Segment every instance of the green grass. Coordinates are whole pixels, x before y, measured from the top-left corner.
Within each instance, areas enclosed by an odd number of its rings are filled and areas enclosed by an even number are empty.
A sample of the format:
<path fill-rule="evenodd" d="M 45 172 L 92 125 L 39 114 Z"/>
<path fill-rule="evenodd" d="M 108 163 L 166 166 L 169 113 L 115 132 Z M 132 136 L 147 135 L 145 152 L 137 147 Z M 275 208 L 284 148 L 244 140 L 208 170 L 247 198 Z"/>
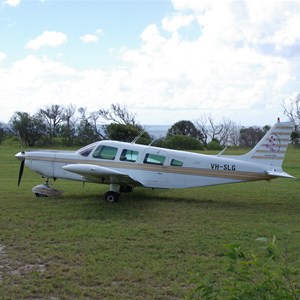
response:
<path fill-rule="evenodd" d="M 0 206 L 0 294 L 3 299 L 186 299 L 196 287 L 191 278 L 198 272 L 208 279 L 218 276 L 224 276 L 226 244 L 238 243 L 250 249 L 254 246 L 256 238 L 264 236 L 271 238 L 276 235 L 278 244 L 284 249 L 288 234 L 291 232 L 288 261 L 294 270 L 300 270 L 300 180 L 277 179 L 270 182 L 258 182 L 183 190 L 162 190 L 136 189 L 133 193 L 123 195 L 118 204 L 107 204 L 101 199 L 109 186 L 90 184 L 84 186 L 80 183 L 65 181 L 57 181 L 54 187 L 66 191 L 60 198 L 35 198 L 31 191 L 32 187 L 44 181 L 25 167 L 21 186 L 17 189 L 17 182 L 19 163 L 13 156 L 19 149 L 11 145 L 1 145 L 0 150 L 0 173 L 1 191 Z M 300 179 L 300 150 L 289 148 L 285 164 L 285 171 Z M 299 272 L 294 272 L 292 278 L 299 288 Z"/>

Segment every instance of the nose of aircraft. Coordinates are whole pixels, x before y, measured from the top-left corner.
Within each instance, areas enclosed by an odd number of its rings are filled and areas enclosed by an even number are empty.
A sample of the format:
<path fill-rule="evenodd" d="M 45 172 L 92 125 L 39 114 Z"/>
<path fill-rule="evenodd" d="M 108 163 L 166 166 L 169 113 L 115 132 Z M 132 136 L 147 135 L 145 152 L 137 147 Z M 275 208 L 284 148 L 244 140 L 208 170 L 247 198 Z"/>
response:
<path fill-rule="evenodd" d="M 25 160 L 25 152 L 20 152 L 15 155 L 15 156 L 18 160 L 23 161 Z"/>

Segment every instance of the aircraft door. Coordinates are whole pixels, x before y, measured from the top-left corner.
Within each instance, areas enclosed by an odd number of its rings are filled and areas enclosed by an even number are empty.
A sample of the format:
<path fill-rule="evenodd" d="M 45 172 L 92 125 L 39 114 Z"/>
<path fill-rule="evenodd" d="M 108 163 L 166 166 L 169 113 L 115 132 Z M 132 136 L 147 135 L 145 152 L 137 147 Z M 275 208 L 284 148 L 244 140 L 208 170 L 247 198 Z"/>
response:
<path fill-rule="evenodd" d="M 143 166 L 141 174 L 143 184 L 148 187 L 161 188 L 168 188 L 169 175 L 166 171 L 168 160 L 167 152 L 159 149 L 147 148 L 143 154 L 142 162 Z"/>

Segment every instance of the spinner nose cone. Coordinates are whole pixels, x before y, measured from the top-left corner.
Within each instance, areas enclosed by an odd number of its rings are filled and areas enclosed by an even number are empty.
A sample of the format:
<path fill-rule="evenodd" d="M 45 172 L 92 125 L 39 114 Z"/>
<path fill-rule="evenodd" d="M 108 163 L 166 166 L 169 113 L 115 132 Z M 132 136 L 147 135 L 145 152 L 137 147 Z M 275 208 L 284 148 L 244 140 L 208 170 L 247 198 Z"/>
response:
<path fill-rule="evenodd" d="M 15 156 L 18 160 L 23 161 L 25 160 L 25 152 L 20 152 L 15 155 Z"/>

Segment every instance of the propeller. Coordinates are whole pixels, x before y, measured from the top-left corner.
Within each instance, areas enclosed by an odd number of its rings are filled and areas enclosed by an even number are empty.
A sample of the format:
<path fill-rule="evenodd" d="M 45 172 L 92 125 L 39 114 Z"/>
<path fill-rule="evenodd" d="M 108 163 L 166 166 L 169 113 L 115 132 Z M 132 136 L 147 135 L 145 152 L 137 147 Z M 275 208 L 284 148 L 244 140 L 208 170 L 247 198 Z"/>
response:
<path fill-rule="evenodd" d="M 21 181 L 24 169 L 25 161 L 25 151 L 24 153 L 23 151 L 18 153 L 14 156 L 21 161 L 20 169 L 19 171 L 18 182 L 18 186 L 20 186 Z"/>
<path fill-rule="evenodd" d="M 21 163 L 19 173 L 18 182 L 18 186 L 20 186 L 21 181 L 23 173 L 25 161 L 21 161 Z"/>

